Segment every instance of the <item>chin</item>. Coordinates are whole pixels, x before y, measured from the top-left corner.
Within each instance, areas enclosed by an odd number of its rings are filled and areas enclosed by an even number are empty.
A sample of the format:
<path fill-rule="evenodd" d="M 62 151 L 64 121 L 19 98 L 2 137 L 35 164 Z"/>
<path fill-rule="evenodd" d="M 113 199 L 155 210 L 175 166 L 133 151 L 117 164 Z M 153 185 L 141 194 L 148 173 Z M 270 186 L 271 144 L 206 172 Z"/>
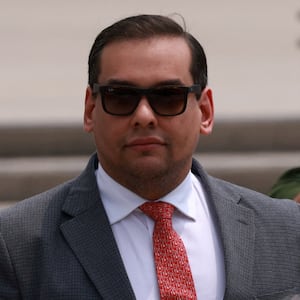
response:
<path fill-rule="evenodd" d="M 161 159 L 153 158 L 149 158 L 145 159 L 136 159 L 130 168 L 132 172 L 141 177 L 155 177 L 160 176 L 166 172 L 169 168 L 167 163 Z"/>

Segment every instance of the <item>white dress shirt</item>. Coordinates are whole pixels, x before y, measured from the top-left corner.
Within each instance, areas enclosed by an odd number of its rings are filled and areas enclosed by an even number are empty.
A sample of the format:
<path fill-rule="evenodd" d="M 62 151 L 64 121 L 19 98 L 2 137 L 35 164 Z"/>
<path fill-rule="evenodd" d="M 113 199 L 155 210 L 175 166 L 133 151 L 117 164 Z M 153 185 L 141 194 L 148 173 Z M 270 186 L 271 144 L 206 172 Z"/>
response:
<path fill-rule="evenodd" d="M 225 289 L 225 274 L 223 250 L 202 186 L 195 176 L 190 172 L 183 182 L 174 190 L 159 200 L 170 203 L 176 207 L 173 217 L 173 227 L 183 240 L 187 253 L 197 293 L 197 299 L 210 300 L 223 300 Z M 154 226 L 154 221 L 143 213 L 138 207 L 148 200 L 140 197 L 116 182 L 107 174 L 99 164 L 96 174 L 100 194 L 107 214 L 133 290 L 138 300 L 160 300 L 153 253 L 152 236 Z"/>

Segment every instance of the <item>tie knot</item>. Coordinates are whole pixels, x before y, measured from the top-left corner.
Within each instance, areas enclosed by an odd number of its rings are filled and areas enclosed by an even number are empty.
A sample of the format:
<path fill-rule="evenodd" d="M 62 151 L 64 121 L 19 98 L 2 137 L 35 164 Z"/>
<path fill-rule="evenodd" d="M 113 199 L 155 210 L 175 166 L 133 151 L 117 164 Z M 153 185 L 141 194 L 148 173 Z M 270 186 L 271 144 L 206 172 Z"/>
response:
<path fill-rule="evenodd" d="M 144 213 L 150 217 L 155 221 L 162 219 L 172 219 L 172 215 L 174 211 L 174 206 L 168 203 L 162 202 L 147 202 L 140 206 L 140 208 Z"/>

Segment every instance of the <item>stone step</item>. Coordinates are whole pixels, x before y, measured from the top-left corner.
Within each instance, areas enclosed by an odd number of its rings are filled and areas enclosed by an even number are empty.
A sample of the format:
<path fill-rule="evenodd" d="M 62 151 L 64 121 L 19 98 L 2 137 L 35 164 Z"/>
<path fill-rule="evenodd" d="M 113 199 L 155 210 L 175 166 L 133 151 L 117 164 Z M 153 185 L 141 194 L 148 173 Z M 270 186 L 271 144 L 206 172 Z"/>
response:
<path fill-rule="evenodd" d="M 267 120 L 217 120 L 214 129 L 213 134 L 209 136 L 202 136 L 197 151 L 212 152 L 277 151 L 300 151 L 300 119 L 269 119 Z M 44 156 L 87 155 L 95 150 L 92 136 L 84 132 L 81 124 L 31 125 L 26 125 L 18 126 L 4 125 L 0 126 L 0 157 L 29 156 Z"/>
<path fill-rule="evenodd" d="M 7 206 L 24 198 L 43 191 L 67 180 L 79 174 L 85 166 L 89 157 L 87 154 L 82 156 L 62 156 L 40 157 L 25 157 L 11 158 L 13 157 L 0 158 L 0 207 Z M 267 193 L 272 185 L 280 174 L 287 169 L 300 165 L 300 151 L 291 151 L 287 152 L 258 152 L 198 153 L 195 156 L 210 174 L 215 176 L 256 190 L 265 193 Z"/>

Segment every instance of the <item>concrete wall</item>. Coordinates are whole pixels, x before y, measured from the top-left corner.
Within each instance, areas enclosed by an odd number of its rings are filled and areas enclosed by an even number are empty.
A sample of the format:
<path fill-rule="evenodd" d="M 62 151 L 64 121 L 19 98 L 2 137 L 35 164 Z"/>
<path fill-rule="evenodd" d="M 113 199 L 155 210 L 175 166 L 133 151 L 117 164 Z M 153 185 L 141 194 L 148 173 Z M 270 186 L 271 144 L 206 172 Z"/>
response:
<path fill-rule="evenodd" d="M 0 35 L 1 39 L 0 56 L 0 123 L 50 123 L 81 122 L 84 95 L 87 79 L 87 56 L 93 40 L 98 32 L 112 22 L 128 15 L 141 13 L 182 14 L 185 18 L 188 29 L 201 41 L 207 53 L 209 66 L 209 82 L 215 92 L 216 118 L 295 118 L 300 117 L 299 101 L 300 97 L 300 8 L 298 0 L 255 0 L 251 1 L 235 0 L 196 0 L 184 1 L 170 0 L 164 1 L 78 0 L 46 0 L 42 1 L 34 0 L 0 0 Z"/>

